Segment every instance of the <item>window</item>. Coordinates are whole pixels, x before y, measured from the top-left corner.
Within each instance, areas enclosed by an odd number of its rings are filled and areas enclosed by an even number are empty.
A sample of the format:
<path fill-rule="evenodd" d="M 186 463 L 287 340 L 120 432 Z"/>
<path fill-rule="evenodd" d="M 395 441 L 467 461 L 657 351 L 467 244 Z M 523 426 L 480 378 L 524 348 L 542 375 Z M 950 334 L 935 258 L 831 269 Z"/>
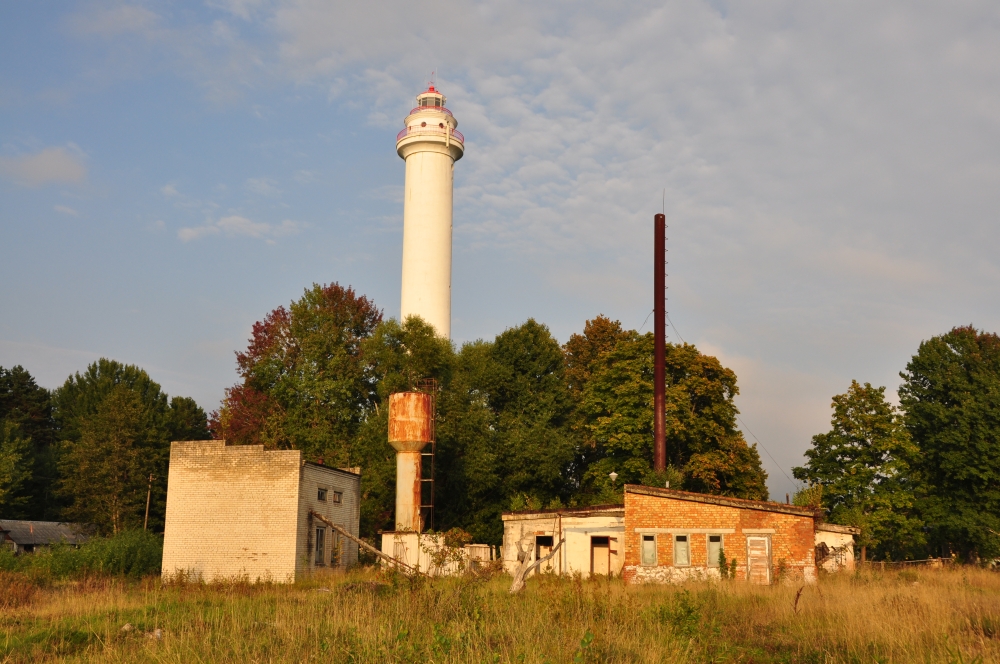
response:
<path fill-rule="evenodd" d="M 327 488 L 318 488 L 317 499 L 318 501 L 325 502 L 327 501 Z"/>
<path fill-rule="evenodd" d="M 690 566 L 690 544 L 688 535 L 675 535 L 674 540 L 674 566 Z"/>
<path fill-rule="evenodd" d="M 641 564 L 644 566 L 654 566 L 657 564 L 656 557 L 656 536 L 652 534 L 645 535 L 642 535 L 641 550 Z"/>
<path fill-rule="evenodd" d="M 331 502 L 335 504 L 342 504 L 342 492 L 338 491 L 334 491 Z"/>
<path fill-rule="evenodd" d="M 708 567 L 720 567 L 720 555 L 723 550 L 722 539 L 722 535 L 708 535 Z"/>
<path fill-rule="evenodd" d="M 315 548 L 315 552 L 314 565 L 325 565 L 325 539 L 326 527 L 316 527 Z"/>

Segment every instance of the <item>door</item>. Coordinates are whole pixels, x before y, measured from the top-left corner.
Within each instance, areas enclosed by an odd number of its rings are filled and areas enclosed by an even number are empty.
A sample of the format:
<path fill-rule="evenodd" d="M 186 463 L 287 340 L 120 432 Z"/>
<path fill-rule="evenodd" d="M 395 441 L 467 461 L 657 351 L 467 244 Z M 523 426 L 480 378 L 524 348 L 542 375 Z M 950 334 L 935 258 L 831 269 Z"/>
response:
<path fill-rule="evenodd" d="M 595 536 L 591 538 L 591 575 L 608 575 L 610 571 L 610 546 L 609 537 L 605 536 L 601 537 Z"/>
<path fill-rule="evenodd" d="M 747 579 L 752 583 L 767 585 L 771 583 L 770 544 L 770 538 L 765 536 L 747 536 Z"/>

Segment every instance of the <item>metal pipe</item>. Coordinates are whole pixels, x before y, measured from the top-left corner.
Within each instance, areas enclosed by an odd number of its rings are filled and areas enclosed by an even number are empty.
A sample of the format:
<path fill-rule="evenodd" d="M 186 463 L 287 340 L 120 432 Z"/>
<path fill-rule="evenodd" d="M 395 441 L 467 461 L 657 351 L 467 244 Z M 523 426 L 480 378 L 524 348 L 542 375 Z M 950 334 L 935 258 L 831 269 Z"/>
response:
<path fill-rule="evenodd" d="M 666 471 L 665 408 L 665 307 L 666 291 L 665 276 L 666 263 L 665 232 L 666 226 L 664 214 L 656 214 L 654 218 L 654 393 L 654 469 L 659 472 Z"/>

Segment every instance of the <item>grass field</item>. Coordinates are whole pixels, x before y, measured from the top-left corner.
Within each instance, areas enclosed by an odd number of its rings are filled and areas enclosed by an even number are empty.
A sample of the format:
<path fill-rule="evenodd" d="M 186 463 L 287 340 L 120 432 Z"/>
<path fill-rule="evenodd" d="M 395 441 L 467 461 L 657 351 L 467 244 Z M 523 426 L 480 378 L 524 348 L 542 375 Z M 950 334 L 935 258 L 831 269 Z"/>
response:
<path fill-rule="evenodd" d="M 975 568 L 823 576 L 817 586 L 786 585 L 755 587 L 739 582 L 692 583 L 684 586 L 628 587 L 616 579 L 586 581 L 545 577 L 531 579 L 522 595 L 508 595 L 509 577 L 418 580 L 365 570 L 316 578 L 293 586 L 205 585 L 163 585 L 153 577 L 138 581 L 100 578 L 35 587 L 16 574 L 0 574 L 0 593 L 3 597 L 0 663 L 52 660 L 130 662 L 727 662 L 1000 662 L 1000 575 Z"/>

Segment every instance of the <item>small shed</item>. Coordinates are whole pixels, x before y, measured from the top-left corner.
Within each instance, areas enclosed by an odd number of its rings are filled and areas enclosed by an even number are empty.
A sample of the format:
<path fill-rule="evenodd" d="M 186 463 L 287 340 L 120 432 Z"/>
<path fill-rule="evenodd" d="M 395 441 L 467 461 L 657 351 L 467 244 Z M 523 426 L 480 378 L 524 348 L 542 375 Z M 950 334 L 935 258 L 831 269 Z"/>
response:
<path fill-rule="evenodd" d="M 844 571 L 853 571 L 855 567 L 854 537 L 861 532 L 859 528 L 827 523 L 817 523 L 815 535 L 815 556 L 817 565 L 828 572 Z"/>
<path fill-rule="evenodd" d="M 562 539 L 566 540 L 554 557 L 542 565 L 539 571 L 560 574 L 580 574 L 584 577 L 595 575 L 621 575 L 624 560 L 622 544 L 625 531 L 625 509 L 620 504 L 577 508 L 565 508 L 541 510 L 528 510 L 503 513 L 504 533 L 502 552 L 505 571 L 512 574 L 517 570 L 519 549 L 528 553 L 530 562 L 547 556 Z"/>
<path fill-rule="evenodd" d="M 41 548 L 62 542 L 73 545 L 77 545 L 89 539 L 93 528 L 82 524 L 63 522 L 7 520 L 0 520 L 0 541 L 5 546 L 10 547 L 15 554 L 31 553 Z"/>
<path fill-rule="evenodd" d="M 625 485 L 624 579 L 628 582 L 674 582 L 689 579 L 721 577 L 721 558 L 727 559 L 727 573 L 735 559 L 735 578 L 767 585 L 777 580 L 796 579 L 812 582 L 816 580 L 815 549 L 815 520 L 818 514 L 814 509 L 773 502 L 742 499 L 636 485 Z"/>
<path fill-rule="evenodd" d="M 165 579 L 177 577 L 209 581 L 236 579 L 255 581 L 292 582 L 319 569 L 344 568 L 357 562 L 360 515 L 360 474 L 354 469 L 338 469 L 304 461 L 299 450 L 266 450 L 260 445 L 226 445 L 224 440 L 172 442 L 171 448 L 167 496 L 162 573 Z M 350 534 L 350 539 L 329 526 L 328 522 Z"/>

